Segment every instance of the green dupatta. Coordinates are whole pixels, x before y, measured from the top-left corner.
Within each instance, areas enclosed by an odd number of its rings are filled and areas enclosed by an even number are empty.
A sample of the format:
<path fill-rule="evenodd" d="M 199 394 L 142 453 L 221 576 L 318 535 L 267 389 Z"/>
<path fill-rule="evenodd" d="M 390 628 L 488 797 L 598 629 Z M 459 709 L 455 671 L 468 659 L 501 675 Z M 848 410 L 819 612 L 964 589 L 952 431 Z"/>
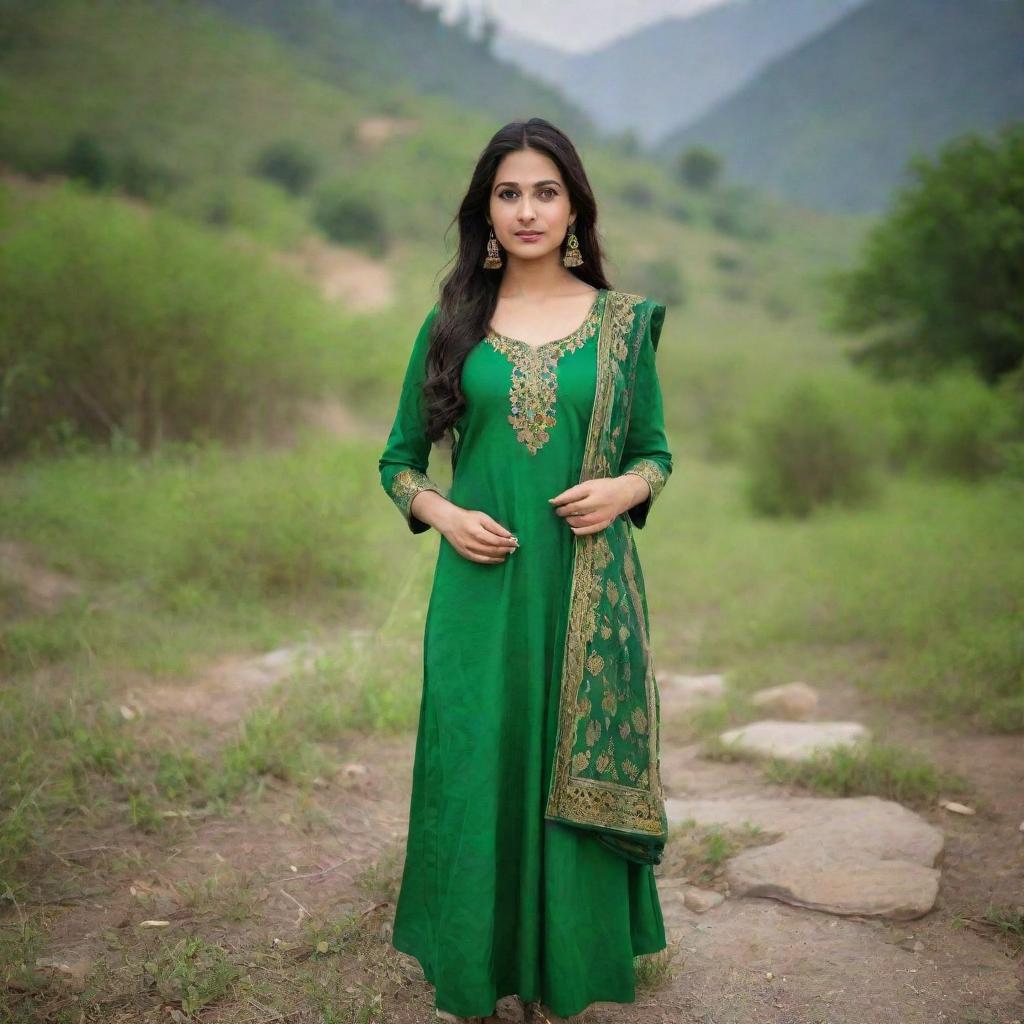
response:
<path fill-rule="evenodd" d="M 596 391 L 579 481 L 633 472 L 650 484 L 650 495 L 599 533 L 576 536 L 561 678 L 557 738 L 545 818 L 595 832 L 598 839 L 627 859 L 641 863 L 659 864 L 668 835 L 659 759 L 659 702 L 649 639 L 649 622 L 643 577 L 631 530 L 643 526 L 673 467 L 665 434 L 662 395 L 654 363 L 666 307 L 636 294 L 608 290 L 598 340 Z M 430 445 L 423 435 L 418 399 L 400 412 L 403 434 L 419 440 L 407 466 L 381 458 L 381 483 L 414 534 L 430 528 L 411 513 L 411 500 L 424 488 L 443 492 L 426 474 Z M 410 364 L 405 389 L 422 374 L 422 368 Z M 416 350 L 427 337 L 421 333 Z M 420 331 L 428 331 L 430 316 Z"/>
<path fill-rule="evenodd" d="M 649 637 L 649 621 L 643 577 L 632 534 L 632 526 L 644 527 L 649 510 L 673 470 L 665 434 L 661 391 L 655 367 L 655 356 L 666 308 L 635 294 L 611 291 L 598 339 L 596 392 L 579 482 L 633 472 L 649 482 L 651 495 L 599 533 L 576 536 L 563 660 L 557 739 L 545 818 L 595 831 L 600 840 L 628 859 L 642 863 L 659 864 L 668 835 L 660 770 L 659 741 L 660 708 Z"/>

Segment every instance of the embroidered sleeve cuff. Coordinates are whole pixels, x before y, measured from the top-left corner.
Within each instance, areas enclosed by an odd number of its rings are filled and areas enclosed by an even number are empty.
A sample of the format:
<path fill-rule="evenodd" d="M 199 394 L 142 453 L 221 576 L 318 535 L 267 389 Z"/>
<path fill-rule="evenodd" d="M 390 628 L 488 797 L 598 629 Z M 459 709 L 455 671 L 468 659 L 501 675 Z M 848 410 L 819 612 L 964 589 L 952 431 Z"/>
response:
<path fill-rule="evenodd" d="M 416 517 L 411 510 L 412 501 L 419 492 L 426 490 L 432 490 L 444 496 L 444 492 L 424 473 L 413 469 L 403 469 L 394 475 L 389 491 L 390 496 L 405 518 L 412 533 L 417 534 L 430 529 L 430 525 Z"/>
<path fill-rule="evenodd" d="M 650 510 L 667 481 L 667 475 L 658 463 L 650 459 L 640 459 L 623 471 L 623 475 L 628 474 L 638 475 L 648 482 L 650 489 L 650 494 L 645 500 L 631 507 L 628 511 L 634 526 L 641 529 L 645 524 Z"/>

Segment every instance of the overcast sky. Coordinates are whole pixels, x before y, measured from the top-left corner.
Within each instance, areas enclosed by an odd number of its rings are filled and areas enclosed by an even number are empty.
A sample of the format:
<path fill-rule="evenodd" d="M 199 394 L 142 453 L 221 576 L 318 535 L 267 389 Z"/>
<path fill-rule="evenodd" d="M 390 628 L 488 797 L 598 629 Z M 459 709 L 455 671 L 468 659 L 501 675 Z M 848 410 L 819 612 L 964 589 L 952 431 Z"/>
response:
<path fill-rule="evenodd" d="M 653 22 L 669 17 L 681 17 L 730 0 L 584 0 L 423 0 L 426 6 L 443 8 L 446 20 L 450 20 L 463 10 L 488 11 L 502 27 L 526 37 L 534 38 L 551 46 L 574 52 L 591 50 Z"/>

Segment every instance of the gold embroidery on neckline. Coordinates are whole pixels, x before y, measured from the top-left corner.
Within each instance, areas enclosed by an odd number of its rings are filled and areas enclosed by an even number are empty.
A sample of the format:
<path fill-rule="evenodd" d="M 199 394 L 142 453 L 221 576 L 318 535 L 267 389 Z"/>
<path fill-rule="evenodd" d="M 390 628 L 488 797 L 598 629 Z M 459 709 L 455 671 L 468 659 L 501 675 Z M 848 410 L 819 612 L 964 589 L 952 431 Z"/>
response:
<path fill-rule="evenodd" d="M 534 346 L 520 340 L 488 331 L 484 339 L 497 351 L 505 355 L 512 363 L 511 387 L 509 393 L 511 412 L 507 419 L 516 432 L 517 439 L 525 444 L 531 454 L 535 454 L 550 438 L 550 430 L 557 423 L 554 414 L 558 383 L 556 367 L 561 356 L 582 347 L 601 323 L 603 288 L 598 293 L 585 320 L 569 335 Z"/>

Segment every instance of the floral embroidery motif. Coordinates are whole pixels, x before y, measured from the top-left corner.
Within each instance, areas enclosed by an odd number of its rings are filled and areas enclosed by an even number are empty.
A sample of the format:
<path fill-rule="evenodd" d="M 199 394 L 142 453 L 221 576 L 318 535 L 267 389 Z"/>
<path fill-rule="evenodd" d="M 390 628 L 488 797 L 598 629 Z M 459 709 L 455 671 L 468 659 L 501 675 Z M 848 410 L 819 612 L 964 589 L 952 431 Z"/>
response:
<path fill-rule="evenodd" d="M 415 495 L 424 490 L 433 490 L 441 493 L 440 489 L 433 483 L 427 475 L 419 471 L 411 469 L 403 469 L 393 476 L 390 494 L 393 500 L 407 520 L 411 517 L 411 504 Z"/>
<path fill-rule="evenodd" d="M 641 573 L 629 527 L 621 517 L 602 532 L 578 538 L 575 548 L 563 666 L 555 763 L 545 809 L 545 817 L 604 831 L 622 853 L 644 863 L 659 863 L 667 831 L 659 758 L 658 698 Z M 608 296 L 598 344 L 598 384 L 580 479 L 607 477 L 619 471 L 615 459 L 622 433 L 614 428 L 628 420 L 637 355 L 650 311 L 642 296 L 611 291 Z M 645 460 L 637 460 L 629 468 L 640 468 Z"/>
<path fill-rule="evenodd" d="M 663 470 L 655 461 L 648 459 L 641 459 L 625 470 L 623 475 L 632 474 L 640 476 L 649 483 L 651 490 L 648 500 L 652 505 L 666 482 L 667 478 Z"/>
<path fill-rule="evenodd" d="M 569 335 L 533 347 L 520 340 L 494 333 L 485 334 L 485 340 L 512 362 L 512 381 L 509 394 L 511 413 L 507 419 L 516 432 L 517 439 L 525 444 L 531 454 L 535 454 L 550 438 L 550 430 L 556 423 L 554 412 L 557 394 L 558 380 L 556 369 L 558 361 L 562 356 L 583 346 L 601 324 L 603 291 L 599 291 L 584 322 Z"/>

